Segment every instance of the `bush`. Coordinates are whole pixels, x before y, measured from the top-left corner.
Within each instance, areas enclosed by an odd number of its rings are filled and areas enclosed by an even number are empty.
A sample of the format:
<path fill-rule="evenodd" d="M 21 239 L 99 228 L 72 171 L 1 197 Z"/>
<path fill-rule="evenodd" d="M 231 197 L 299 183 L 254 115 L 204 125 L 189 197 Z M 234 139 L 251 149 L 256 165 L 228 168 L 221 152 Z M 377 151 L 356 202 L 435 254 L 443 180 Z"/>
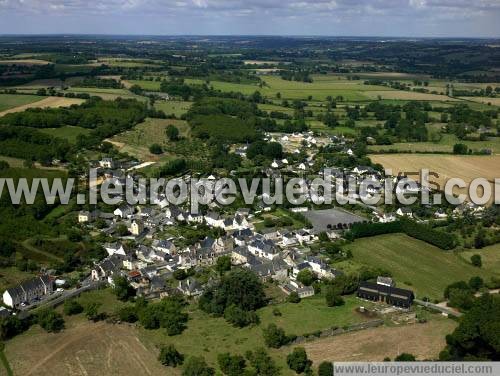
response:
<path fill-rule="evenodd" d="M 160 349 L 160 353 L 158 359 L 163 365 L 173 367 L 177 367 L 178 365 L 182 365 L 184 360 L 184 356 L 176 350 L 176 349 L 173 345 L 169 345 L 167 346 L 162 346 Z"/>
<path fill-rule="evenodd" d="M 326 303 L 328 307 L 340 306 L 344 304 L 345 303 L 342 297 L 341 297 L 333 286 L 329 286 L 326 292 L 325 297 Z"/>
<path fill-rule="evenodd" d="M 291 303 L 295 303 L 295 304 L 300 302 L 301 300 L 297 292 L 294 291 L 293 290 L 287 298 L 287 301 Z"/>
<path fill-rule="evenodd" d="M 320 364 L 318 368 L 318 376 L 332 376 L 334 371 L 333 366 L 334 365 L 330 362 L 325 361 L 321 363 Z"/>
<path fill-rule="evenodd" d="M 163 149 L 162 149 L 161 145 L 154 143 L 156 144 L 152 144 L 149 148 L 150 153 L 153 154 L 158 155 L 163 153 Z"/>
<path fill-rule="evenodd" d="M 82 313 L 84 309 L 82 305 L 75 300 L 74 299 L 70 299 L 70 300 L 65 301 L 63 309 L 64 314 L 68 316 L 74 315 Z"/>
<path fill-rule="evenodd" d="M 138 317 L 137 310 L 135 307 L 131 306 L 121 308 L 118 312 L 118 316 L 121 321 L 132 323 L 138 321 Z"/>
<path fill-rule="evenodd" d="M 268 347 L 273 348 L 279 348 L 284 345 L 288 344 L 291 340 L 292 337 L 287 336 L 282 328 L 277 327 L 275 324 L 270 324 L 265 328 L 263 330 L 263 335 L 265 343 Z"/>
<path fill-rule="evenodd" d="M 296 279 L 300 282 L 306 286 L 311 286 L 316 279 L 316 277 L 313 272 L 309 269 L 302 269 L 297 275 Z"/>
<path fill-rule="evenodd" d="M 215 370 L 207 365 L 206 360 L 202 357 L 196 357 L 192 356 L 194 357 L 189 357 L 185 363 L 183 371 L 181 376 L 212 376 L 215 374 Z"/>
<path fill-rule="evenodd" d="M 61 314 L 57 313 L 54 309 L 50 308 L 40 310 L 37 314 L 37 321 L 40 326 L 48 332 L 58 332 L 64 328 L 64 320 Z"/>
<path fill-rule="evenodd" d="M 416 359 L 414 355 L 407 353 L 402 353 L 396 357 L 394 358 L 396 359 L 393 360 L 402 362 L 405 361 L 415 361 Z"/>
<path fill-rule="evenodd" d="M 244 358 L 240 355 L 232 355 L 228 353 L 218 354 L 218 363 L 221 370 L 225 375 L 230 376 L 239 376 L 243 374 L 246 367 L 246 363 Z"/>
<path fill-rule="evenodd" d="M 224 318 L 229 322 L 235 326 L 241 328 L 247 326 L 251 324 L 259 324 L 259 318 L 255 312 L 251 311 L 245 311 L 235 305 L 231 305 L 225 309 L 224 314 Z"/>
<path fill-rule="evenodd" d="M 473 254 L 470 259 L 473 266 L 478 267 L 482 267 L 482 260 L 480 255 L 478 254 Z"/>

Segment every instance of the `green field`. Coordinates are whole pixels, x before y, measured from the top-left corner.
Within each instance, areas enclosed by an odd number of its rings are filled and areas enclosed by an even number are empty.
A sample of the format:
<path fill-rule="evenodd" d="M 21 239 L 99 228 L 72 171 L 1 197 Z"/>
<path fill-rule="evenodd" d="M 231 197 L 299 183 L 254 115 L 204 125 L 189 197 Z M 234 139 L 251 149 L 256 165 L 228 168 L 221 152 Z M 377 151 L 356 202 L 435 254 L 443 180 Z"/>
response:
<path fill-rule="evenodd" d="M 475 254 L 479 254 L 482 259 L 482 268 L 488 271 L 495 271 L 498 273 L 500 270 L 500 244 L 494 244 L 496 245 L 489 246 L 482 249 L 463 251 L 460 255 L 466 262 L 470 262 L 470 257 Z"/>
<path fill-rule="evenodd" d="M 368 151 L 375 151 L 379 152 L 384 151 L 395 150 L 403 152 L 436 152 L 453 153 L 453 146 L 458 143 L 466 144 L 468 147 L 474 151 L 479 151 L 483 149 L 491 149 L 494 154 L 500 153 L 500 139 L 494 137 L 486 141 L 467 141 L 459 140 L 455 135 L 443 134 L 440 140 L 436 142 L 428 142 L 396 143 L 392 145 L 376 145 L 368 146 Z"/>
<path fill-rule="evenodd" d="M 457 254 L 449 251 L 445 251 L 421 241 L 414 239 L 402 234 L 392 234 L 357 240 L 346 247 L 353 252 L 353 259 L 347 262 L 340 263 L 339 266 L 346 268 L 354 268 L 364 265 L 380 268 L 391 272 L 398 286 L 408 287 L 414 290 L 417 297 L 421 298 L 426 296 L 432 299 L 441 299 L 445 287 L 453 282 L 461 280 L 468 280 L 472 277 L 478 275 L 487 280 L 494 275 L 500 276 L 500 269 L 488 268 L 479 269 L 474 267 Z"/>
<path fill-rule="evenodd" d="M 344 306 L 332 308 L 327 307 L 323 296 L 319 295 L 310 298 L 304 299 L 298 304 L 287 303 L 266 307 L 258 311 L 261 321 L 260 325 L 238 329 L 229 324 L 222 318 L 214 318 L 197 309 L 190 310 L 190 319 L 187 325 L 187 329 L 179 336 L 171 337 L 166 336 L 163 330 L 150 330 L 140 329 L 141 336 L 147 343 L 151 342 L 157 344 L 173 343 L 181 353 L 204 356 L 212 365 L 216 365 L 217 354 L 225 352 L 243 354 L 247 351 L 266 346 L 262 337 L 262 329 L 272 322 L 285 329 L 286 333 L 300 335 L 334 327 L 340 327 L 364 321 L 364 317 L 355 312 L 356 307 L 366 304 L 353 297 L 348 297 Z M 288 352 L 292 349 L 286 348 L 282 350 L 271 350 L 270 352 L 276 360 L 283 368 L 284 374 L 288 375 L 284 357 L 282 351 Z M 282 314 L 281 318 L 272 315 L 273 308 L 278 308 Z"/>
<path fill-rule="evenodd" d="M 3 111 L 20 106 L 36 102 L 42 100 L 44 97 L 33 95 L 28 95 L 6 94 L 0 94 L 0 112 Z"/>
<path fill-rule="evenodd" d="M 141 87 L 143 89 L 149 91 L 159 91 L 160 89 L 161 82 L 145 80 L 128 80 L 126 81 L 132 85 L 137 85 Z"/>
<path fill-rule="evenodd" d="M 90 133 L 90 130 L 85 128 L 70 126 L 67 126 L 59 128 L 48 128 L 40 129 L 41 132 L 48 134 L 52 136 L 62 138 L 67 140 L 70 142 L 75 143 L 79 135 L 85 135 Z"/>
<path fill-rule="evenodd" d="M 176 117 L 180 117 L 188 111 L 192 104 L 192 102 L 182 101 L 156 101 L 155 104 L 155 109 L 164 111 L 167 115 L 171 114 L 175 114 Z"/>

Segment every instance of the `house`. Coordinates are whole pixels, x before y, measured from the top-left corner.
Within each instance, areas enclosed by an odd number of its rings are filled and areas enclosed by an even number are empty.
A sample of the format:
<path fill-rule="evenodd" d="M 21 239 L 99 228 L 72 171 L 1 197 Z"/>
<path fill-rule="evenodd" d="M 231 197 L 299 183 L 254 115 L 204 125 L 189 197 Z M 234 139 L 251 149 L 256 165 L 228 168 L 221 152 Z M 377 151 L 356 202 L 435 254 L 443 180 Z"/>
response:
<path fill-rule="evenodd" d="M 233 265 L 241 265 L 253 263 L 255 259 L 255 256 L 251 253 L 249 252 L 247 247 L 243 246 L 239 246 L 239 247 L 234 248 L 231 253 L 231 261 Z"/>
<path fill-rule="evenodd" d="M 175 254 L 177 249 L 176 247 L 171 241 L 167 240 L 154 240 L 152 244 L 152 248 L 155 250 L 162 251 L 169 254 Z"/>
<path fill-rule="evenodd" d="M 129 230 L 130 233 L 134 236 L 138 236 L 142 234 L 144 230 L 144 225 L 141 219 L 134 219 L 131 224 Z"/>
<path fill-rule="evenodd" d="M 91 271 L 91 279 L 94 281 L 102 281 L 106 280 L 110 283 L 112 283 L 112 279 L 115 275 L 119 274 L 121 269 L 123 266 L 123 260 L 127 257 L 117 254 L 113 254 L 102 261 L 94 265 L 93 269 Z"/>
<path fill-rule="evenodd" d="M 295 235 L 299 243 L 302 244 L 311 242 L 314 240 L 314 236 L 309 230 L 305 229 L 301 229 L 301 230 L 296 231 Z"/>
<path fill-rule="evenodd" d="M 99 166 L 103 168 L 112 169 L 116 168 L 115 167 L 115 163 L 113 159 L 111 158 L 109 158 L 105 157 L 107 158 L 102 158 L 99 162 Z"/>
<path fill-rule="evenodd" d="M 18 286 L 5 290 L 3 294 L 3 301 L 5 305 L 16 309 L 20 304 L 25 303 L 29 304 L 36 300 L 52 293 L 53 291 L 53 280 L 47 275 L 43 275 L 23 282 Z"/>
<path fill-rule="evenodd" d="M 114 254 L 118 254 L 124 256 L 126 255 L 126 253 L 125 249 L 121 243 L 115 242 L 117 243 L 107 243 L 103 246 L 107 252 L 109 256 L 110 256 Z"/>
<path fill-rule="evenodd" d="M 404 308 L 410 308 L 411 305 L 415 297 L 413 291 L 377 283 L 362 281 L 358 289 L 357 296 L 363 299 L 367 299 L 367 300 L 384 302 L 391 305 Z"/>
<path fill-rule="evenodd" d="M 206 214 L 204 218 L 208 226 L 223 228 L 224 226 L 224 221 L 218 213 L 210 211 Z"/>
<path fill-rule="evenodd" d="M 413 214 L 411 208 L 407 207 L 400 207 L 396 212 L 397 215 L 401 217 L 406 217 L 413 218 Z"/>
<path fill-rule="evenodd" d="M 248 244 L 248 250 L 253 254 L 258 257 L 264 258 L 272 260 L 279 256 L 279 250 L 272 241 L 265 239 L 255 239 Z"/>
<path fill-rule="evenodd" d="M 287 279 L 288 271 L 288 266 L 283 260 L 279 259 L 263 262 L 256 262 L 252 264 L 246 264 L 245 266 L 253 272 L 263 281 L 268 281 L 272 279 L 280 281 L 284 281 Z"/>
<path fill-rule="evenodd" d="M 78 214 L 78 222 L 81 223 L 86 223 L 91 222 L 98 218 L 99 216 L 99 212 L 95 211 L 89 212 L 91 211 L 80 211 Z"/>
<path fill-rule="evenodd" d="M 127 218 L 133 215 L 134 213 L 134 209 L 132 206 L 128 205 L 122 205 L 113 212 L 114 215 L 123 219 Z"/>
<path fill-rule="evenodd" d="M 294 232 L 283 232 L 281 237 L 283 246 L 289 246 L 294 245 L 298 243 L 298 241 Z"/>
<path fill-rule="evenodd" d="M 284 285 L 280 286 L 284 293 L 288 295 L 289 295 L 293 292 L 296 292 L 300 298 L 304 298 L 312 296 L 315 294 L 314 289 L 312 286 L 305 286 L 295 281 L 290 281 L 290 282 Z"/>
<path fill-rule="evenodd" d="M 389 277 L 379 276 L 377 278 L 377 284 L 386 286 L 391 287 L 395 287 L 395 283 L 392 278 Z"/>
<path fill-rule="evenodd" d="M 435 211 L 434 216 L 436 219 L 446 219 L 448 216 L 446 212 L 442 209 L 441 208 Z"/>
<path fill-rule="evenodd" d="M 199 284 L 193 277 L 189 277 L 184 280 L 180 281 L 179 280 L 179 284 L 177 288 L 183 295 L 191 297 L 195 297 L 200 295 L 204 292 Z"/>

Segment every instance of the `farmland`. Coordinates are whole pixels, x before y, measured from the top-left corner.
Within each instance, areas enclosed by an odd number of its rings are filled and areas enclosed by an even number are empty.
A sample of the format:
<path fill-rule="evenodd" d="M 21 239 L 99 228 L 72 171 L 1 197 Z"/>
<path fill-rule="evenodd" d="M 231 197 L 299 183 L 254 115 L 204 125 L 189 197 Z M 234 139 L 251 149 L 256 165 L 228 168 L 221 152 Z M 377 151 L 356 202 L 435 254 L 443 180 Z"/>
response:
<path fill-rule="evenodd" d="M 417 297 L 421 299 L 426 296 L 432 299 L 441 299 L 445 287 L 450 283 L 461 280 L 467 280 L 473 276 L 480 275 L 486 279 L 494 275 L 500 276 L 500 271 L 493 268 L 479 270 L 455 253 L 441 250 L 428 244 L 401 234 L 392 234 L 357 240 L 347 247 L 353 254 L 353 259 L 342 267 L 355 268 L 359 265 L 363 265 L 380 268 L 391 272 L 396 281 L 398 286 L 412 288 L 415 292 Z"/>
<path fill-rule="evenodd" d="M 14 108 L 31 104 L 42 100 L 44 98 L 39 96 L 31 95 L 20 95 L 0 94 L 0 116 L 4 111 L 9 110 Z"/>
<path fill-rule="evenodd" d="M 53 108 L 64 107 L 68 107 L 74 104 L 80 104 L 84 102 L 82 99 L 69 98 L 59 97 L 45 97 L 43 99 L 14 107 L 0 112 L 0 116 L 10 113 L 16 112 L 20 112 L 24 111 L 29 108 L 46 108 L 48 107 Z M 42 98 L 41 96 L 37 98 Z"/>
<path fill-rule="evenodd" d="M 85 135 L 90 133 L 90 130 L 84 128 L 71 126 L 66 126 L 59 128 L 46 128 L 41 130 L 41 132 L 48 134 L 52 136 L 62 138 L 67 140 L 70 142 L 75 143 L 79 135 Z"/>

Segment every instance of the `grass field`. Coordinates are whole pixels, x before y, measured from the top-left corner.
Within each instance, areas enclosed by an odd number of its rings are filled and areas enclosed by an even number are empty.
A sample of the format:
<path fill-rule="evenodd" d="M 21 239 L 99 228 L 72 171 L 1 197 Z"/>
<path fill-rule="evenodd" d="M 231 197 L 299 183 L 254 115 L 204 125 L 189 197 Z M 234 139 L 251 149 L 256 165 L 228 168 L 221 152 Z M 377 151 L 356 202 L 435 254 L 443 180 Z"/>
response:
<path fill-rule="evenodd" d="M 494 106 L 500 106 L 500 97 L 493 98 L 487 97 L 463 97 L 460 99 L 463 99 L 469 101 L 481 103 L 486 104 L 490 104 Z"/>
<path fill-rule="evenodd" d="M 377 99 L 379 98 L 384 99 L 407 100 L 432 101 L 454 102 L 461 101 L 458 99 L 451 98 L 445 95 L 434 94 L 422 93 L 410 91 L 395 91 L 371 91 L 367 94 L 370 99 Z"/>
<path fill-rule="evenodd" d="M 261 322 L 260 326 L 249 327 L 241 329 L 235 328 L 229 324 L 222 318 L 213 318 L 197 309 L 190 313 L 190 320 L 184 333 L 179 336 L 168 338 L 162 330 L 149 331 L 142 329 L 140 338 L 147 342 L 158 344 L 167 343 L 174 343 L 179 352 L 204 356 L 212 365 L 216 365 L 216 357 L 218 353 L 227 352 L 243 354 L 248 350 L 252 350 L 258 347 L 265 347 L 262 335 L 262 328 L 273 322 L 284 328 L 287 333 L 299 335 L 336 326 L 338 327 L 364 321 L 365 317 L 355 312 L 355 308 L 365 304 L 356 298 L 348 297 L 344 306 L 333 308 L 327 308 L 323 295 L 309 298 L 304 299 L 298 304 L 285 303 L 275 306 L 266 307 L 258 311 Z M 270 352 L 285 372 L 285 357 L 277 350 Z M 278 308 L 282 314 L 281 318 L 272 315 L 273 308 Z"/>
<path fill-rule="evenodd" d="M 458 143 L 466 144 L 468 148 L 474 151 L 480 151 L 483 149 L 491 149 L 494 154 L 500 154 L 500 139 L 496 138 L 491 138 L 486 141 L 464 141 L 460 140 L 454 135 L 444 134 L 440 140 L 436 142 L 428 142 L 396 143 L 392 145 L 378 145 L 368 146 L 368 150 L 380 152 L 391 150 L 395 150 L 403 152 L 438 152 L 453 153 L 453 146 Z"/>
<path fill-rule="evenodd" d="M 20 271 L 15 267 L 8 267 L 4 268 L 0 268 L 0 290 L 3 292 L 6 288 L 14 286 L 25 280 L 30 278 L 33 276 L 31 273 Z"/>
<path fill-rule="evenodd" d="M 169 155 L 166 148 L 167 154 L 160 156 L 151 154 L 148 149 L 152 144 L 156 143 L 166 147 L 169 144 L 165 131 L 166 127 L 171 124 L 175 125 L 179 129 L 181 137 L 188 137 L 189 133 L 189 127 L 185 121 L 168 119 L 152 119 L 148 118 L 145 122 L 139 124 L 131 130 L 117 135 L 109 140 L 112 143 L 121 151 L 137 157 L 145 161 L 157 161 Z"/>
<path fill-rule="evenodd" d="M 49 135 L 65 139 L 72 143 L 76 142 L 78 135 L 85 135 L 91 132 L 90 130 L 85 128 L 70 126 L 67 126 L 59 128 L 49 128 L 41 129 L 40 131 Z"/>
<path fill-rule="evenodd" d="M 0 112 L 0 116 L 10 113 L 16 112 L 20 112 L 24 111 L 29 108 L 45 108 L 49 107 L 51 108 L 68 107 L 74 104 L 80 104 L 85 101 L 81 99 L 72 98 L 56 97 L 46 97 L 42 99 L 35 102 L 30 103 L 11 108 L 7 110 Z M 37 98 L 42 98 L 41 96 Z"/>
<path fill-rule="evenodd" d="M 310 343 L 304 344 L 309 357 L 316 365 L 323 361 L 382 361 L 386 357 L 393 359 L 402 352 L 411 353 L 419 360 L 434 359 L 438 358 L 439 352 L 446 346 L 445 336 L 453 331 L 457 324 L 453 321 L 445 318 L 436 317 L 424 324 L 415 324 L 398 327 L 382 327 L 374 328 L 323 339 Z"/>
<path fill-rule="evenodd" d="M 353 252 L 353 259 L 339 264 L 340 267 L 349 268 L 355 268 L 360 265 L 365 265 L 373 267 L 378 267 L 391 272 L 398 286 L 408 287 L 414 290 L 418 298 L 427 297 L 434 299 L 441 299 L 445 287 L 450 283 L 461 280 L 468 280 L 473 276 L 480 275 L 483 279 L 487 279 L 494 275 L 500 276 L 500 269 L 475 268 L 456 253 L 445 251 L 421 241 L 414 239 L 402 234 L 391 234 L 357 240 L 346 247 Z"/>
<path fill-rule="evenodd" d="M 482 268 L 488 271 L 495 271 L 500 272 L 500 244 L 494 244 L 496 245 L 489 246 L 482 249 L 468 250 L 460 253 L 460 255 L 466 262 L 470 262 L 470 257 L 475 254 L 480 254 L 482 261 Z"/>
<path fill-rule="evenodd" d="M 7 110 L 37 102 L 37 101 L 41 101 L 44 97 L 36 96 L 34 95 L 0 94 L 0 115 L 3 111 Z"/>
<path fill-rule="evenodd" d="M 182 101 L 156 101 L 155 104 L 155 109 L 164 111 L 167 114 L 175 114 L 176 117 L 180 117 L 188 111 L 192 104 L 192 102 Z"/>
<path fill-rule="evenodd" d="M 159 91 L 160 89 L 161 82 L 145 80 L 129 80 L 125 81 L 131 86 L 134 85 L 138 85 L 143 89 L 149 91 Z"/>

